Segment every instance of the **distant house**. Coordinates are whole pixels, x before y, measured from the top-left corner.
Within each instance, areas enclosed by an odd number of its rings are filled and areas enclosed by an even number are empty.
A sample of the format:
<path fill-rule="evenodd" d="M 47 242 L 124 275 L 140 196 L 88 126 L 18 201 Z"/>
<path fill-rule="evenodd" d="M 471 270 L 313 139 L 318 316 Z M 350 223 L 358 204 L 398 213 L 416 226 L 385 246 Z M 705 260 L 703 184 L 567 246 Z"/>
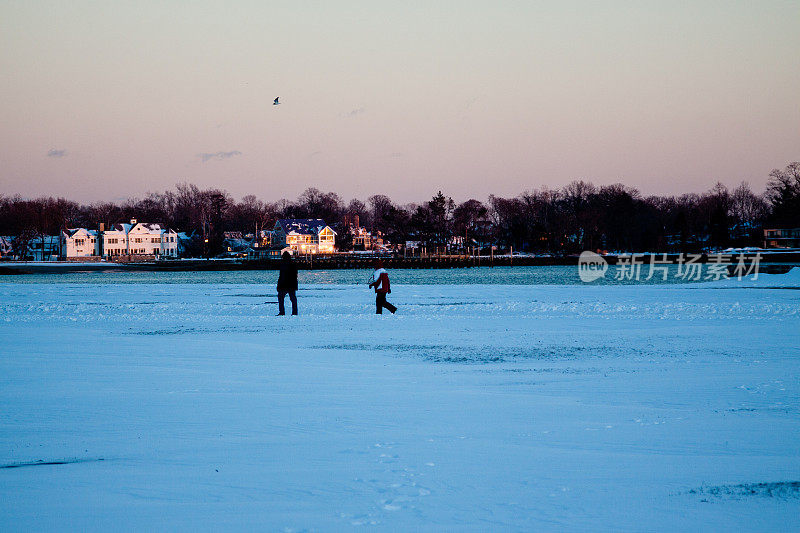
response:
<path fill-rule="evenodd" d="M 247 250 L 247 259 L 273 259 L 280 258 L 285 250 L 293 254 L 293 249 L 285 243 L 277 244 L 275 231 L 271 230 L 260 230 L 257 235 L 253 237 L 252 245 Z"/>
<path fill-rule="evenodd" d="M 272 245 L 275 241 L 275 232 L 272 230 L 260 230 L 258 234 L 258 242 L 256 243 L 258 247 L 268 247 Z"/>
<path fill-rule="evenodd" d="M 137 223 L 135 219 L 130 222 L 133 226 L 128 233 L 128 241 L 129 253 L 132 255 L 151 255 L 155 257 L 171 257 L 176 258 L 178 255 L 178 237 L 175 231 L 154 223 Z"/>
<path fill-rule="evenodd" d="M 294 253 L 309 254 L 329 254 L 334 252 L 336 232 L 321 219 L 282 219 L 277 221 L 274 230 L 274 236 L 273 247 L 288 246 Z"/>
<path fill-rule="evenodd" d="M 13 255 L 13 249 L 14 251 L 13 242 L 13 237 L 9 236 L 0 236 L 0 258 L 8 258 Z"/>
<path fill-rule="evenodd" d="M 61 239 L 60 235 L 47 235 L 31 238 L 27 244 L 28 249 L 25 259 L 31 259 L 34 261 L 56 261 L 61 255 Z"/>
<path fill-rule="evenodd" d="M 287 245 L 272 245 L 274 246 L 251 248 L 247 249 L 247 259 L 280 259 L 284 251 L 285 252 L 294 253 L 291 247 Z"/>
<path fill-rule="evenodd" d="M 785 228 L 781 229 L 764 229 L 764 248 L 800 248 L 800 228 Z"/>
<path fill-rule="evenodd" d="M 97 230 L 91 230 L 83 228 L 63 229 L 61 236 L 61 256 L 66 259 L 87 258 L 99 258 L 101 254 L 101 241 L 102 239 Z"/>
<path fill-rule="evenodd" d="M 192 242 L 195 238 L 194 232 L 191 234 L 184 232 L 177 232 L 178 254 L 179 257 L 186 257 L 187 253 L 191 250 L 192 246 Z"/>
<path fill-rule="evenodd" d="M 376 250 L 385 249 L 384 245 L 383 234 L 379 231 L 372 233 L 365 228 L 360 226 L 360 220 L 359 215 L 354 215 L 351 222 L 349 217 L 345 217 L 345 223 L 348 232 L 352 238 L 353 250 L 359 251 Z"/>
<path fill-rule="evenodd" d="M 248 239 L 242 235 L 242 232 L 224 232 L 223 248 L 230 254 L 246 253 L 253 247 L 253 243 L 252 239 Z"/>
<path fill-rule="evenodd" d="M 102 237 L 102 247 L 101 254 L 107 257 L 113 258 L 129 256 L 142 256 L 149 258 L 170 257 L 174 258 L 178 257 L 179 238 L 176 232 L 159 224 L 149 223 L 140 223 L 135 218 L 128 223 L 115 224 L 108 230 L 104 231 Z"/>
<path fill-rule="evenodd" d="M 102 241 L 101 254 L 109 258 L 115 258 L 121 256 L 125 256 L 129 255 L 128 242 L 128 234 L 133 225 L 126 223 L 112 225 L 109 229 L 104 231 L 102 235 Z M 133 224 L 137 221 L 132 220 Z"/>
<path fill-rule="evenodd" d="M 729 232 L 729 238 L 733 241 L 749 240 L 753 235 L 757 235 L 759 227 L 755 224 L 751 222 L 744 222 L 738 223 L 730 227 Z"/>

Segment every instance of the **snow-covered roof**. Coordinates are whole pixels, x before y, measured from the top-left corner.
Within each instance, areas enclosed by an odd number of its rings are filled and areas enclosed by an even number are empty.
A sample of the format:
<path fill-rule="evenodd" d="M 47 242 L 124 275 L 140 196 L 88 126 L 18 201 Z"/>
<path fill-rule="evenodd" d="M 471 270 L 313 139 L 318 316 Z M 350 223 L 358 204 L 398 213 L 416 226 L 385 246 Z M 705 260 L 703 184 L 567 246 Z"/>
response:
<path fill-rule="evenodd" d="M 326 228 L 330 228 L 333 233 L 337 233 L 333 229 L 328 226 L 323 219 L 281 219 L 276 222 L 281 226 L 286 235 L 291 234 L 305 235 L 312 234 L 317 235 Z"/>
<path fill-rule="evenodd" d="M 52 247 L 56 247 L 60 246 L 61 237 L 58 235 L 53 236 L 49 235 L 43 236 L 38 236 L 31 238 L 28 242 L 28 247 L 30 248 L 34 246 L 39 244 L 43 244 Z"/>
<path fill-rule="evenodd" d="M 142 223 L 138 223 L 129 230 L 129 232 L 144 233 L 159 233 L 170 232 L 171 230 L 161 224 L 157 223 Z"/>
<path fill-rule="evenodd" d="M 172 233 L 174 231 L 163 225 L 158 223 L 138 223 L 134 224 L 124 223 L 118 223 L 112 225 L 109 229 L 104 231 L 103 233 L 108 236 L 115 235 L 126 235 L 132 232 L 146 234 L 151 234 Z"/>
<path fill-rule="evenodd" d="M 120 223 L 112 225 L 108 230 L 104 232 L 105 234 L 114 233 L 118 233 L 127 234 L 131 230 L 133 226 L 127 223 Z"/>
<path fill-rule="evenodd" d="M 71 228 L 64 230 L 64 234 L 69 238 L 73 237 L 77 234 L 81 232 L 89 236 L 95 237 L 99 234 L 97 230 L 82 228 Z"/>
<path fill-rule="evenodd" d="M 235 251 L 240 251 L 248 248 L 252 243 L 242 238 L 224 238 L 224 243 Z"/>

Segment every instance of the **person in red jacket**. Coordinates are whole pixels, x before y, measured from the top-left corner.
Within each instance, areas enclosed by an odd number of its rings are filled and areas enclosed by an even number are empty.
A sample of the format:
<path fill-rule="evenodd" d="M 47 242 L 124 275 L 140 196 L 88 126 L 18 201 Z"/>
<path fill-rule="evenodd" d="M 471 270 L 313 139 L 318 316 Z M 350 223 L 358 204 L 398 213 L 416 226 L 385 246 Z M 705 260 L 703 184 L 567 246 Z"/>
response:
<path fill-rule="evenodd" d="M 391 293 L 389 277 L 381 260 L 377 260 L 375 263 L 375 270 L 373 274 L 372 281 L 369 285 L 370 289 L 374 287 L 376 295 L 376 314 L 382 314 L 382 309 L 386 308 L 393 314 L 396 312 L 397 308 L 386 300 L 386 294 Z"/>

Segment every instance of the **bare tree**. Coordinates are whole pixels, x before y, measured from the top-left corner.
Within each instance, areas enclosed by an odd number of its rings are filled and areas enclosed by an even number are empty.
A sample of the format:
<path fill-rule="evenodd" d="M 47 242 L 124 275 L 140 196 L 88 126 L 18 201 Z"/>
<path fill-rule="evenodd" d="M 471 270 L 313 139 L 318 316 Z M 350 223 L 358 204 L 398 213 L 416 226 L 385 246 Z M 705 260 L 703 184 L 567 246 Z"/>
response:
<path fill-rule="evenodd" d="M 800 162 L 792 162 L 783 170 L 775 169 L 771 172 L 767 188 L 767 195 L 772 207 L 771 222 L 776 225 L 795 227 L 800 226 Z"/>

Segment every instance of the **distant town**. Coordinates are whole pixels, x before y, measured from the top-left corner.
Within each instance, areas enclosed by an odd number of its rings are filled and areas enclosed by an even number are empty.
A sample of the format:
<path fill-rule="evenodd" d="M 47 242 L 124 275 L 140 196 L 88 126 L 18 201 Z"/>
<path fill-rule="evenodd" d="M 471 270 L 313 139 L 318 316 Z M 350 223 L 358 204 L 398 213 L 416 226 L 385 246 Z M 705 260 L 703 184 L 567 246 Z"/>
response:
<path fill-rule="evenodd" d="M 263 202 L 251 194 L 236 202 L 227 192 L 217 189 L 202 189 L 187 183 L 176 185 L 176 189 L 120 203 L 103 202 L 84 205 L 62 198 L 29 199 L 0 195 L 0 261 L 94 261 L 131 262 L 166 261 L 181 258 L 235 258 L 265 260 L 279 257 L 285 251 L 301 256 L 370 253 L 410 256 L 436 254 L 450 255 L 523 254 L 566 255 L 592 249 L 602 253 L 649 252 L 706 252 L 731 248 L 800 249 L 800 162 L 795 162 L 771 172 L 766 190 L 757 194 L 745 182 L 732 190 L 719 183 L 705 193 L 676 196 L 643 196 L 638 190 L 619 184 L 597 187 L 587 181 L 575 181 L 560 189 L 531 190 L 512 198 L 490 196 L 487 202 L 471 199 L 457 204 L 440 191 L 429 200 L 418 204 L 398 205 L 385 195 L 371 195 L 365 203 L 355 198 L 346 204 L 336 193 L 307 188 L 296 201 Z"/>

